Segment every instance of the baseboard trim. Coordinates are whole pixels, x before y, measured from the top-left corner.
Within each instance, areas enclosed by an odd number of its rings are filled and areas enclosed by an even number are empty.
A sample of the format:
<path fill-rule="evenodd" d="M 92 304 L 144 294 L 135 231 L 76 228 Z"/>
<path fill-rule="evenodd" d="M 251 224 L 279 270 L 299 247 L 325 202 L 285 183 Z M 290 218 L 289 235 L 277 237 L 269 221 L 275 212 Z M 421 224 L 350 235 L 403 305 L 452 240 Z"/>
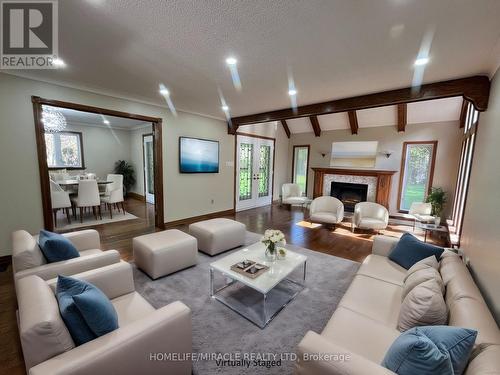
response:
<path fill-rule="evenodd" d="M 165 226 L 166 229 L 174 227 L 180 225 L 190 224 L 199 221 L 206 220 L 219 217 L 234 215 L 236 210 L 232 209 L 221 211 L 220 211 L 202 215 L 187 218 L 166 222 L 164 226 Z"/>
<path fill-rule="evenodd" d="M 142 202 L 146 202 L 145 196 L 139 194 L 134 192 L 128 192 L 127 195 L 129 197 L 133 199 L 134 199 L 138 200 Z"/>

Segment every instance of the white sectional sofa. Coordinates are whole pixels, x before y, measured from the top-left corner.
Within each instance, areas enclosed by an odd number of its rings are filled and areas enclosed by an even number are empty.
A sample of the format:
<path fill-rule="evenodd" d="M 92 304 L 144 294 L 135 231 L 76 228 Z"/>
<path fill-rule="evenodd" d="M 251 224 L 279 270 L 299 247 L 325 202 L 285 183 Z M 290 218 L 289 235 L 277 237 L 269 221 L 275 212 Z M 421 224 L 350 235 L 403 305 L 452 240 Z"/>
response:
<path fill-rule="evenodd" d="M 111 265 L 72 276 L 88 281 L 99 288 L 111 301 L 117 313 L 119 328 L 111 332 L 79 346 L 75 345 L 60 315 L 57 301 L 54 292 L 58 279 L 44 280 L 34 274 L 18 280 L 18 316 L 20 336 L 27 372 L 31 375 L 81 375 L 92 374 L 97 375 L 120 374 L 126 375 L 147 374 L 191 374 L 192 366 L 190 357 L 181 358 L 183 354 L 192 352 L 191 310 L 178 300 L 157 310 L 135 291 L 131 264 L 122 261 Z M 169 360 L 164 357 L 165 353 L 175 353 L 181 360 Z"/>
<path fill-rule="evenodd" d="M 311 375 L 318 374 L 343 374 L 369 375 L 395 374 L 380 365 L 388 349 L 400 333 L 397 329 L 398 319 L 401 304 L 402 284 L 407 271 L 387 258 L 399 239 L 383 236 L 375 236 L 372 252 L 363 262 L 350 286 L 321 334 L 309 331 L 298 345 L 296 369 L 297 374 Z M 465 375 L 500 374 L 500 332 L 482 296 L 466 266 L 458 255 L 448 252 L 443 255 L 440 265 L 440 272 L 446 287 L 445 300 L 449 310 L 449 325 L 475 329 L 479 333 Z"/>
<path fill-rule="evenodd" d="M 45 280 L 53 278 L 59 274 L 70 275 L 83 272 L 116 263 L 120 261 L 120 256 L 117 250 L 112 250 L 104 251 L 100 250 L 100 237 L 97 230 L 85 230 L 62 234 L 65 237 L 69 239 L 80 253 L 80 257 L 58 262 L 51 263 L 47 263 L 38 245 L 38 235 L 32 235 L 26 231 L 20 230 L 12 233 L 12 260 L 14 279 L 16 286 L 19 279 L 32 275 L 36 275 Z"/>

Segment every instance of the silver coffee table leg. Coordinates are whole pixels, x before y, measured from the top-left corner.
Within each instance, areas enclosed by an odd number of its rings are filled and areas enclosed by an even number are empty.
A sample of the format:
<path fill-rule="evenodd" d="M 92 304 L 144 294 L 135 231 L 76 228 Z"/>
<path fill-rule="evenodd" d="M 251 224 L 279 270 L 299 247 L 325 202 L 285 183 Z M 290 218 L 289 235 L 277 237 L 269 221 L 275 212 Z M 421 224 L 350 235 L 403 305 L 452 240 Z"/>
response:
<path fill-rule="evenodd" d="M 305 283 L 306 277 L 306 271 L 307 261 L 304 261 L 303 268 L 303 280 Z"/>
<path fill-rule="evenodd" d="M 267 298 L 267 294 L 263 294 L 263 326 L 265 326 L 267 322 L 267 315 L 266 306 Z"/>
<path fill-rule="evenodd" d="M 210 268 L 210 296 L 213 296 L 214 294 L 214 272 L 212 268 Z"/>

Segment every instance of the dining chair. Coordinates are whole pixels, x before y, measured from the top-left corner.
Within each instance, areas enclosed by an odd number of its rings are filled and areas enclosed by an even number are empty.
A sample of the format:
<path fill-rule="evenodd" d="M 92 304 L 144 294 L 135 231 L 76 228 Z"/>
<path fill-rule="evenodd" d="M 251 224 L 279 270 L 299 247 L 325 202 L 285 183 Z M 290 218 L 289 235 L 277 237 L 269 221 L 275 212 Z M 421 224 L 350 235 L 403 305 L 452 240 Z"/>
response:
<path fill-rule="evenodd" d="M 77 197 L 72 198 L 74 216 L 76 217 L 76 208 L 79 208 L 80 218 L 80 222 L 83 223 L 84 208 L 92 208 L 93 213 L 96 220 L 97 220 L 97 213 L 102 220 L 101 209 L 101 202 L 99 194 L 98 185 L 96 180 L 80 180 L 78 184 L 78 193 Z"/>
<path fill-rule="evenodd" d="M 57 227 L 57 213 L 59 209 L 64 209 L 67 217 L 68 224 L 71 224 L 70 214 L 69 210 L 72 206 L 69 196 L 67 192 L 63 190 L 61 186 L 52 180 L 50 180 L 51 201 L 54 219 L 54 226 Z"/>
<path fill-rule="evenodd" d="M 124 206 L 123 187 L 123 175 L 119 174 L 107 174 L 107 181 L 112 181 L 112 183 L 106 185 L 106 191 L 105 195 L 101 199 L 101 200 L 109 210 L 111 220 L 113 217 L 113 204 L 120 212 L 120 204 L 124 215 L 126 214 Z"/>

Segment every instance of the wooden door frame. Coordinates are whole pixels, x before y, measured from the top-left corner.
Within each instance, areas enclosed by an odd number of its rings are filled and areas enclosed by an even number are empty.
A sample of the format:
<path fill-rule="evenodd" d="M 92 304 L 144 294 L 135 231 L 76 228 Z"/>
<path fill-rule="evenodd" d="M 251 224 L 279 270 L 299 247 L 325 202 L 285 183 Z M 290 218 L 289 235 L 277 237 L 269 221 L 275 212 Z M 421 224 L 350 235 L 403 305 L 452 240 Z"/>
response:
<path fill-rule="evenodd" d="M 271 194 L 271 206 L 274 201 L 274 181 L 275 167 L 276 145 L 276 138 L 257 135 L 241 132 L 236 132 L 234 140 L 234 162 L 233 185 L 233 190 L 234 194 L 233 205 L 233 210 L 236 211 L 237 194 L 236 193 L 236 185 L 237 169 L 236 171 L 237 163 L 237 158 L 238 152 L 237 148 L 238 142 L 238 136 L 243 136 L 262 139 L 271 140 L 273 141 L 273 164 L 272 169 L 273 177 L 272 175 Z"/>
<path fill-rule="evenodd" d="M 295 183 L 294 178 L 295 157 L 295 148 L 299 148 L 299 147 L 308 149 L 307 163 L 306 174 L 306 185 L 305 192 L 304 192 L 307 198 L 308 186 L 308 172 L 310 165 L 310 148 L 311 148 L 309 144 L 306 145 L 293 145 L 292 161 L 291 180 L 292 183 Z"/>
<path fill-rule="evenodd" d="M 409 211 L 401 209 L 401 200 L 403 187 L 405 166 L 406 162 L 406 154 L 408 145 L 423 144 L 433 144 L 433 151 L 432 155 L 431 166 L 429 174 L 429 182 L 427 192 L 428 195 L 431 191 L 433 180 L 436 159 L 438 142 L 437 140 L 432 140 L 430 141 L 409 141 L 403 142 L 403 147 L 402 151 L 400 173 L 399 177 L 398 198 L 397 204 L 398 212 L 402 213 L 406 213 Z"/>
<path fill-rule="evenodd" d="M 164 230 L 164 200 L 163 179 L 162 136 L 162 119 L 158 118 L 113 110 L 97 107 L 62 101 L 42 98 L 37 96 L 32 96 L 35 131 L 40 179 L 44 224 L 44 228 L 50 231 L 54 231 L 54 225 L 52 217 L 52 206 L 50 190 L 49 170 L 47 164 L 45 139 L 44 136 L 44 128 L 41 120 L 42 112 L 42 105 L 46 105 L 117 117 L 138 120 L 152 123 L 153 129 L 154 177 L 155 205 L 155 226 Z"/>

